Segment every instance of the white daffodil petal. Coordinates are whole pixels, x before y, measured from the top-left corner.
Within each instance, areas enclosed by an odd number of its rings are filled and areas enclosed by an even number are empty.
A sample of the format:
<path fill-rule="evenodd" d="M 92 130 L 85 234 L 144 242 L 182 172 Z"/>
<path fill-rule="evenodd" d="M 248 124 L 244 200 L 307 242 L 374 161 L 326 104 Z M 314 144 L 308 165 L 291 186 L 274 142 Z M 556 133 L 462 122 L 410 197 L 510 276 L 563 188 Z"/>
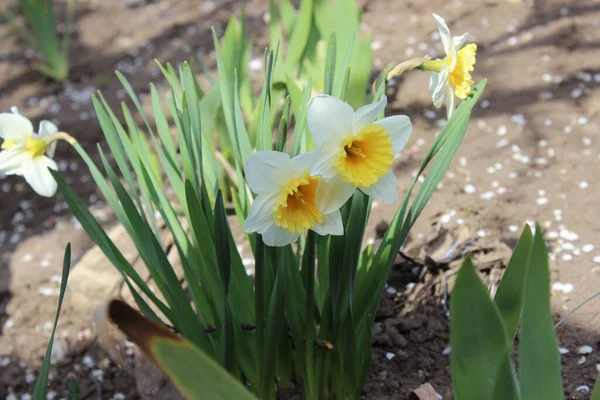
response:
<path fill-rule="evenodd" d="M 404 148 L 410 137 L 412 130 L 412 124 L 408 116 L 402 115 L 397 115 L 395 116 L 387 117 L 376 122 L 376 124 L 382 126 L 390 136 L 392 143 L 392 148 L 394 153 L 397 153 Z"/>
<path fill-rule="evenodd" d="M 295 157 L 290 160 L 290 166 L 293 172 L 296 177 L 304 174 L 308 170 L 312 168 L 316 161 L 316 153 L 313 151 L 301 154 Z"/>
<path fill-rule="evenodd" d="M 386 175 L 381 178 L 374 184 L 368 187 L 360 187 L 360 190 L 374 199 L 388 203 L 392 203 L 396 202 L 398 198 L 397 183 L 396 178 L 393 171 L 389 171 Z"/>
<path fill-rule="evenodd" d="M 341 208 L 353 194 L 356 188 L 350 185 L 338 176 L 328 181 L 320 180 L 316 196 L 316 203 L 318 210 L 324 214 L 329 214 Z"/>
<path fill-rule="evenodd" d="M 57 126 L 50 121 L 46 120 L 42 120 L 40 123 L 38 132 L 39 138 L 42 138 L 55 133 L 59 131 L 58 130 Z"/>
<path fill-rule="evenodd" d="M 335 167 L 335 163 L 340 151 L 340 144 L 337 139 L 334 138 L 322 144 L 313 151 L 314 159 L 314 163 L 311 169 L 311 175 L 315 176 L 319 176 L 325 180 L 329 180 L 336 176 L 339 173 Z"/>
<path fill-rule="evenodd" d="M 253 203 L 248 216 L 245 221 L 243 228 L 244 231 L 249 233 L 254 232 L 263 233 L 273 225 L 273 209 L 278 197 L 278 192 L 272 192 L 270 193 L 263 193 L 258 195 L 255 199 Z"/>
<path fill-rule="evenodd" d="M 326 95 L 319 95 L 312 98 L 308 105 L 307 114 L 307 123 L 313 139 L 316 144 L 320 145 L 332 137 L 341 138 L 352 133 L 352 122 L 354 111 L 350 105 L 332 96 Z"/>
<path fill-rule="evenodd" d="M 301 234 L 296 233 L 292 234 L 279 227 L 274 225 L 275 226 L 270 227 L 266 232 L 262 234 L 263 241 L 267 246 L 276 247 L 286 246 L 296 240 Z"/>
<path fill-rule="evenodd" d="M 452 36 L 448 27 L 444 19 L 437 14 L 433 14 L 433 16 L 436 21 L 440 35 L 440 38 L 442 42 L 444 50 L 446 53 L 446 55 L 452 55 L 451 49 L 453 48 Z"/>
<path fill-rule="evenodd" d="M 443 65 L 441 69 L 440 73 L 433 72 L 431 77 L 430 84 L 430 93 L 432 97 L 435 108 L 440 108 L 443 103 L 446 88 L 449 83 L 449 72 L 447 66 Z"/>
<path fill-rule="evenodd" d="M 51 122 L 47 120 L 43 120 L 40 122 L 38 134 L 39 138 L 43 138 L 50 135 L 55 134 L 58 130 L 57 126 Z M 55 141 L 51 143 L 50 147 L 47 152 L 47 154 L 50 158 L 54 157 L 56 146 L 58 142 Z"/>
<path fill-rule="evenodd" d="M 344 231 L 343 223 L 340 212 L 339 210 L 332 213 L 324 215 L 324 220 L 322 224 L 317 224 L 314 231 L 320 235 L 343 235 Z"/>
<path fill-rule="evenodd" d="M 464 34 L 459 36 L 455 36 L 452 38 L 453 44 L 454 47 L 456 51 L 460 50 L 466 43 L 468 39 L 469 34 L 468 33 L 464 33 Z"/>
<path fill-rule="evenodd" d="M 355 112 L 353 116 L 352 123 L 352 132 L 357 133 L 364 127 L 373 123 L 385 108 L 387 104 L 387 97 L 383 96 L 381 100 L 375 103 L 370 104 L 362 107 Z"/>
<path fill-rule="evenodd" d="M 19 114 L 11 113 L 0 113 L 0 137 L 4 139 L 9 139 L 14 140 L 33 133 L 33 126 L 29 120 Z"/>
<path fill-rule="evenodd" d="M 287 153 L 272 151 L 259 151 L 250 155 L 246 162 L 244 169 L 246 180 L 254 193 L 262 193 L 266 191 L 271 191 L 276 190 L 287 182 L 293 176 L 289 161 L 290 157 Z"/>
<path fill-rule="evenodd" d="M 21 148 L 10 148 L 12 149 L 1 151 L 0 154 L 0 172 L 1 172 L 7 175 L 22 175 L 22 166 L 25 161 L 31 157 Z"/>
<path fill-rule="evenodd" d="M 454 111 L 455 105 L 455 98 L 453 89 L 449 86 L 448 86 L 446 90 L 446 96 L 445 94 L 446 99 L 447 115 L 447 120 L 451 120 L 450 119 Z"/>
<path fill-rule="evenodd" d="M 48 169 L 49 168 L 57 170 L 57 166 L 53 159 L 43 156 L 33 159 L 29 158 L 22 164 L 23 174 L 25 179 L 34 190 L 40 195 L 46 197 L 51 197 L 57 192 L 57 183 Z"/>

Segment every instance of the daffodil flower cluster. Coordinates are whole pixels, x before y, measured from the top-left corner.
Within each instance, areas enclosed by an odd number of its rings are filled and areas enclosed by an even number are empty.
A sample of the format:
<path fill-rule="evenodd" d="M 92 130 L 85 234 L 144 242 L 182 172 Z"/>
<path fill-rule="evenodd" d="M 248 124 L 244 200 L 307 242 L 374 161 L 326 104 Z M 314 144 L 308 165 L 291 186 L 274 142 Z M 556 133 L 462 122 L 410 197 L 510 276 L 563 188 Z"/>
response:
<path fill-rule="evenodd" d="M 402 115 L 389 117 L 376 121 L 388 102 L 385 97 L 379 101 L 354 111 L 350 105 L 332 96 L 318 95 L 309 102 L 307 113 L 307 123 L 313 139 L 317 146 L 313 151 L 292 158 L 286 153 L 271 151 L 260 151 L 251 155 L 245 165 L 245 176 L 250 189 L 257 195 L 244 225 L 244 231 L 261 233 L 264 243 L 270 246 L 283 246 L 291 243 L 308 230 L 312 230 L 321 235 L 343 235 L 343 225 L 339 210 L 357 189 L 377 200 L 392 203 L 398 199 L 397 183 L 392 168 L 393 156 L 403 149 L 410 137 L 412 126 L 408 117 Z"/>
<path fill-rule="evenodd" d="M 399 76 L 407 70 L 418 69 L 431 72 L 429 91 L 435 107 L 439 108 L 446 102 L 447 118 L 450 118 L 455 108 L 455 97 L 463 100 L 471 93 L 474 82 L 471 75 L 474 70 L 476 59 L 477 45 L 473 43 L 467 43 L 468 33 L 458 36 L 452 36 L 450 31 L 444 19 L 438 15 L 432 14 L 437 24 L 441 42 L 446 56 L 441 59 L 432 60 L 427 56 L 404 61 L 392 69 L 387 76 L 388 80 L 394 77 Z"/>
<path fill-rule="evenodd" d="M 57 140 L 61 139 L 72 140 L 70 136 L 62 132 L 58 132 L 58 128 L 50 121 L 44 120 L 40 122 L 38 133 L 34 133 L 34 129 L 32 123 L 18 112 L 17 108 L 13 107 L 10 113 L 0 113 L 0 136 L 3 140 L 0 153 L 0 171 L 6 175 L 14 175 L 23 176 L 29 185 L 40 195 L 46 197 L 51 197 L 57 192 L 57 184 L 49 169 L 57 170 L 56 162 L 52 159 L 56 148 Z"/>

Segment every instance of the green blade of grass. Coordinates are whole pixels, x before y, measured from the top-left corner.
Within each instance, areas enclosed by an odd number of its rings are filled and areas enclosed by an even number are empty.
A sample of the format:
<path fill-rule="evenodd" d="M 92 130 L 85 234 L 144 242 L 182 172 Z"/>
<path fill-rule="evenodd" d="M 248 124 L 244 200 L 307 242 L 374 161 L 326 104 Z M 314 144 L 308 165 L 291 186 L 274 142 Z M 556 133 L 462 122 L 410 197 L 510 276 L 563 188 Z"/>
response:
<path fill-rule="evenodd" d="M 67 285 L 71 262 L 71 246 L 69 242 L 66 247 L 63 259 L 63 264 L 60 289 L 57 309 L 53 327 L 48 345 L 35 387 L 34 391 L 32 396 L 33 400 L 46 400 L 48 377 L 55 334 Z"/>

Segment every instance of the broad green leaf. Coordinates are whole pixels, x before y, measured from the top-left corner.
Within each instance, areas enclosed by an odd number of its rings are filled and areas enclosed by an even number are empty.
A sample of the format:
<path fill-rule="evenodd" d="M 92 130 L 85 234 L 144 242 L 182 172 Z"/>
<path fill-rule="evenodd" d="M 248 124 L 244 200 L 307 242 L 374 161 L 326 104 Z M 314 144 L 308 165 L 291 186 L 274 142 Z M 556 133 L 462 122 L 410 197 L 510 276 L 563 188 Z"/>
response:
<path fill-rule="evenodd" d="M 507 332 L 507 337 L 512 341 L 516 335 L 523 308 L 523 299 L 533 242 L 533 237 L 528 224 L 526 224 L 505 271 L 495 296 L 494 301 L 498 307 L 503 318 Z"/>
<path fill-rule="evenodd" d="M 508 355 L 509 345 L 501 315 L 490 297 L 488 292 L 479 278 L 469 257 L 467 257 L 459 271 L 453 291 L 450 308 L 450 344 L 451 348 L 450 359 L 453 388 L 456 400 L 473 400 L 492 399 L 495 389 L 495 383 L 499 373 L 501 365 L 505 362 Z"/>
<path fill-rule="evenodd" d="M 493 400 L 520 400 L 520 395 L 517 379 L 514 367 L 512 363 L 510 354 L 512 350 L 510 347 L 501 365 L 496 379 L 494 392 L 493 396 Z"/>
<path fill-rule="evenodd" d="M 174 335 L 170 331 L 146 318 L 140 314 L 121 300 L 113 300 L 107 306 L 107 318 L 126 334 L 129 339 L 138 346 L 165 374 L 186 399 L 209 399 L 214 400 L 249 399 L 256 399 L 253 395 L 245 389 L 243 385 L 231 376 L 213 360 L 196 346 L 182 338 Z"/>
<path fill-rule="evenodd" d="M 548 263 L 548 253 L 540 226 L 537 224 L 533 242 L 533 248 L 526 285 L 519 345 L 519 372 L 521 383 L 521 395 L 523 400 L 533 400 L 537 399 L 552 400 L 564 399 L 561 375 L 561 361 L 558 349 L 558 342 L 554 331 L 550 299 L 550 275 Z"/>
<path fill-rule="evenodd" d="M 48 377 L 50 366 L 54 338 L 66 289 L 71 263 L 71 248 L 70 243 L 66 246 L 63 260 L 63 264 L 60 289 L 59 293 L 58 304 L 53 327 L 42 365 L 39 372 L 39 376 L 35 386 L 34 391 L 32 396 L 33 400 L 46 400 Z"/>

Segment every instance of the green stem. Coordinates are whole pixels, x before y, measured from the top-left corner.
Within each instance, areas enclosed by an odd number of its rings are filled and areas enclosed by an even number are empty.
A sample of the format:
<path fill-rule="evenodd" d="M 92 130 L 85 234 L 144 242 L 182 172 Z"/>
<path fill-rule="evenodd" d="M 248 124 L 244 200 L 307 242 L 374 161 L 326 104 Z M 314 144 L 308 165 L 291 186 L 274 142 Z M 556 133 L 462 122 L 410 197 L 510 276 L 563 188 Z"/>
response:
<path fill-rule="evenodd" d="M 576 307 L 565 315 L 554 327 L 554 329 L 556 329 L 563 323 L 574 313 L 591 301 L 600 296 L 600 292 L 597 292 Z"/>
<path fill-rule="evenodd" d="M 258 394 L 261 395 L 261 391 L 264 386 L 265 377 L 269 373 L 264 369 L 265 364 L 264 337 L 265 329 L 264 325 L 265 321 L 265 301 L 264 294 L 266 273 L 265 275 L 264 245 L 262 239 L 257 233 L 256 237 L 255 288 L 255 309 L 256 319 L 255 323 L 256 329 L 256 342 L 258 366 Z"/>
<path fill-rule="evenodd" d="M 303 258 L 302 271 L 306 293 L 305 324 L 305 340 L 304 344 L 305 354 L 305 373 L 304 382 L 306 397 L 308 400 L 318 399 L 318 392 L 314 378 L 314 352 L 313 341 L 315 333 L 314 317 L 315 299 L 315 232 L 309 231 L 307 236 Z"/>

